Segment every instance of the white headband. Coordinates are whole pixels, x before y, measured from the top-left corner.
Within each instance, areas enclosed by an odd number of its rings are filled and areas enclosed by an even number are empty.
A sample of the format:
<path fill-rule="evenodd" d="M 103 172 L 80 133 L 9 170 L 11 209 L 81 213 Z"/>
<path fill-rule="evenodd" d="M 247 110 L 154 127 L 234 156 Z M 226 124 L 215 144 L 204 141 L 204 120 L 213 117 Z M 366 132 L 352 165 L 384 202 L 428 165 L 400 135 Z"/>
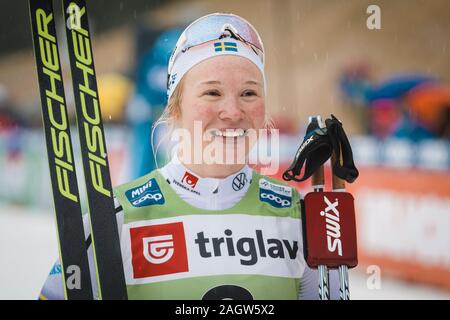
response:
<path fill-rule="evenodd" d="M 264 93 L 266 93 L 266 82 L 264 69 L 264 65 L 260 58 L 253 50 L 250 46 L 238 40 L 228 37 L 221 39 L 208 42 L 191 48 L 175 57 L 170 57 L 175 59 L 172 65 L 172 70 L 169 70 L 168 87 L 167 92 L 168 102 L 175 89 L 182 78 L 192 67 L 205 60 L 216 56 L 227 55 L 236 55 L 246 58 L 255 64 L 260 71 L 263 77 Z"/>

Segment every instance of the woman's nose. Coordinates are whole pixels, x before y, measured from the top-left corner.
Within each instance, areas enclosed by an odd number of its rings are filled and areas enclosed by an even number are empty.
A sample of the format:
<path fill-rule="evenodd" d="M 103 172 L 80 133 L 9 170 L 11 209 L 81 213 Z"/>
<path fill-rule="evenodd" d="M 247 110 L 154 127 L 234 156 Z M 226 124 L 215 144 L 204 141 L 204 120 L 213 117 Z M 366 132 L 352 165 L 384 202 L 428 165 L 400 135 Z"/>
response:
<path fill-rule="evenodd" d="M 237 122 L 243 118 L 243 111 L 239 103 L 236 99 L 229 99 L 228 101 L 224 102 L 222 107 L 219 113 L 219 118 L 222 120 L 228 120 L 233 122 Z"/>

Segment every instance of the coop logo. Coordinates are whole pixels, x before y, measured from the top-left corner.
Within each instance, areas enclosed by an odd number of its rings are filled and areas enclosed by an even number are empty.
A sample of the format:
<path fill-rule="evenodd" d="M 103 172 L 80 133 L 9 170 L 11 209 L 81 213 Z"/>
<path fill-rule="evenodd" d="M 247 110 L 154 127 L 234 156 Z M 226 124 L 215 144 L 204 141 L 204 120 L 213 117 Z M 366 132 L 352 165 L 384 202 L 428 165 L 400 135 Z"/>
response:
<path fill-rule="evenodd" d="M 283 199 L 271 193 L 266 193 L 262 192 L 260 196 L 263 202 L 264 201 L 270 203 L 274 206 L 281 207 L 286 207 L 291 205 L 291 203 L 289 200 Z M 275 203 L 276 205 L 273 204 Z"/>
<path fill-rule="evenodd" d="M 154 178 L 152 178 L 144 184 L 126 191 L 125 194 L 130 203 L 135 207 L 143 207 L 145 206 L 159 204 L 159 205 L 164 204 L 165 200 L 163 195 L 159 187 L 159 186 Z"/>
<path fill-rule="evenodd" d="M 196 188 L 195 187 L 198 181 L 198 177 L 186 171 L 182 179 L 182 183 L 184 183 L 188 185 L 192 188 Z"/>
<path fill-rule="evenodd" d="M 262 178 L 259 183 L 260 189 L 260 201 L 268 203 L 272 206 L 278 208 L 283 208 L 290 207 L 292 203 L 292 189 L 286 186 L 274 184 Z"/>
<path fill-rule="evenodd" d="M 171 223 L 130 228 L 130 233 L 132 258 L 133 276 L 135 279 L 184 272 L 188 272 L 188 262 L 183 222 Z"/>
<path fill-rule="evenodd" d="M 148 262 L 155 264 L 161 264 L 166 262 L 171 259 L 174 253 L 173 242 L 173 235 L 163 235 L 161 236 L 147 237 L 143 238 L 143 252 L 144 256 Z"/>
<path fill-rule="evenodd" d="M 331 203 L 331 201 L 324 195 L 324 200 L 327 206 L 325 210 L 320 212 L 320 215 L 325 218 L 327 234 L 327 245 L 328 251 L 333 252 L 337 251 L 339 256 L 342 256 L 342 243 L 340 237 L 341 236 L 340 229 L 340 217 L 338 209 L 337 211 L 338 203 L 338 199 L 335 199 L 335 202 Z"/>
<path fill-rule="evenodd" d="M 156 203 L 163 198 L 162 194 L 160 193 L 154 194 L 148 193 L 146 194 L 135 201 L 132 202 L 133 205 L 137 207 L 139 207 L 141 203 L 142 203 L 144 202 L 149 203 L 145 205 L 152 204 L 147 202 L 151 202 Z"/>

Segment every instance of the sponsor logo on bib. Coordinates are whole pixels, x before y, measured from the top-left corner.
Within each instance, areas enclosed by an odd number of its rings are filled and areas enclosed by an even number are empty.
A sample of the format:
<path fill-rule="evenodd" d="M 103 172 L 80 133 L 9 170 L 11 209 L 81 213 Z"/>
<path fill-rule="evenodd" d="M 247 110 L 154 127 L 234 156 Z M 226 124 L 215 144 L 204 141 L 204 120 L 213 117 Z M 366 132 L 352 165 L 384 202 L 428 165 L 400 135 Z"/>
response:
<path fill-rule="evenodd" d="M 154 177 L 144 184 L 134 188 L 126 191 L 125 194 L 130 203 L 135 207 L 142 207 L 150 205 L 159 204 L 159 205 L 164 204 L 165 200 L 163 195 Z"/>
<path fill-rule="evenodd" d="M 267 203 L 276 208 L 286 208 L 291 207 L 292 201 L 292 189 L 291 187 L 275 184 L 270 182 L 265 179 L 260 179 L 259 184 L 259 192 L 260 200 Z"/>
<path fill-rule="evenodd" d="M 300 277 L 304 267 L 304 261 L 301 254 L 300 223 L 299 219 L 274 217 L 252 216 L 241 214 L 225 215 L 189 215 L 177 217 L 133 222 L 124 225 L 123 231 L 124 236 L 121 245 L 127 284 L 137 284 L 150 283 L 175 279 L 229 274 L 250 275 L 263 275 L 285 277 Z"/>
<path fill-rule="evenodd" d="M 232 187 L 234 191 L 238 191 L 242 189 L 245 185 L 247 181 L 247 177 L 245 173 L 239 173 L 239 174 L 235 176 L 232 182 Z"/>
<path fill-rule="evenodd" d="M 130 233 L 132 258 L 133 274 L 135 279 L 184 272 L 188 272 L 188 264 L 185 235 L 182 221 L 181 222 L 165 224 L 145 226 L 130 228 Z"/>
<path fill-rule="evenodd" d="M 198 181 L 198 177 L 186 171 L 182 179 L 182 183 L 184 183 L 191 187 L 191 188 L 195 188 L 196 185 Z"/>

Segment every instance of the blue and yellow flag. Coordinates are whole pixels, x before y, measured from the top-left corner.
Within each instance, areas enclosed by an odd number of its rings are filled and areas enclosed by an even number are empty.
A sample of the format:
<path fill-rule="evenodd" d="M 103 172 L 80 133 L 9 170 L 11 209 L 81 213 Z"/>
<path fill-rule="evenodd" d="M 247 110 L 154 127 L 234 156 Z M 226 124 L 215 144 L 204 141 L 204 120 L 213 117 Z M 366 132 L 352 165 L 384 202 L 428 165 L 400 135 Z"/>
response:
<path fill-rule="evenodd" d="M 231 51 L 236 52 L 238 51 L 237 46 L 238 45 L 234 42 L 227 42 L 222 41 L 214 43 L 215 52 L 227 51 Z"/>

